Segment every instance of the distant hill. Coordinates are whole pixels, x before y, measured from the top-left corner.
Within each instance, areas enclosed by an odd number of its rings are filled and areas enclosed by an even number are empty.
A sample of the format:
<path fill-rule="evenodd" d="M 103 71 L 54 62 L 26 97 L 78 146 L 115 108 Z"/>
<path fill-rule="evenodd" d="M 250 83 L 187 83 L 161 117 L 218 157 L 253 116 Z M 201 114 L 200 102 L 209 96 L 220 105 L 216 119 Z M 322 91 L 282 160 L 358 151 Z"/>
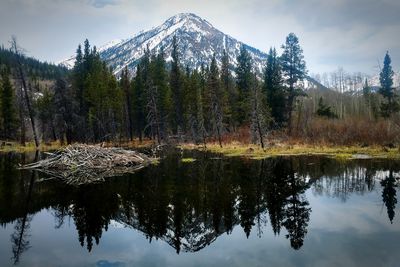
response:
<path fill-rule="evenodd" d="M 23 56 L 19 56 L 23 65 L 24 65 L 24 69 L 27 73 L 32 79 L 49 80 L 54 80 L 67 74 L 68 70 L 65 66 L 59 66 L 45 62 L 40 61 L 31 57 Z M 8 49 L 4 48 L 5 47 L 0 47 L 0 68 L 8 67 L 12 70 L 16 60 L 17 55 Z"/>

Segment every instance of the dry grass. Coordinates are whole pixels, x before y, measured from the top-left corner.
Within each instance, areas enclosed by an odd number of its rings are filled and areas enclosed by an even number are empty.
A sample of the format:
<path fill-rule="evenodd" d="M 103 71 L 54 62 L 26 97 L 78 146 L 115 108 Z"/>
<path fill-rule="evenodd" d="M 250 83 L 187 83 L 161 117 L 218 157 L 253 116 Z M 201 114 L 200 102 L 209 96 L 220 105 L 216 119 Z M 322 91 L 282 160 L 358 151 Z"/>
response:
<path fill-rule="evenodd" d="M 0 152 L 5 152 L 3 153 L 12 152 L 24 153 L 29 152 L 34 152 L 37 150 L 34 143 L 32 142 L 27 142 L 24 146 L 19 143 L 15 142 L 6 142 L 6 144 L 0 147 Z M 44 143 L 40 144 L 38 151 L 49 151 L 56 150 L 60 149 L 64 147 L 59 141 L 55 141 L 55 142 Z"/>
<path fill-rule="evenodd" d="M 329 146 L 335 145 L 340 146 L 377 146 L 397 145 L 400 141 L 400 127 L 395 122 L 388 120 L 371 120 L 364 118 L 352 118 L 341 120 L 332 120 L 320 118 L 313 118 L 313 119 L 292 130 L 291 140 L 297 143 L 328 145 Z"/>
<path fill-rule="evenodd" d="M 36 150 L 35 144 L 32 142 L 27 142 L 24 146 L 17 142 L 5 142 L 6 145 L 0 146 L 0 152 L 6 153 L 9 152 L 25 153 L 30 152 L 35 152 Z M 155 144 L 155 142 L 151 140 L 144 140 L 141 142 L 137 139 L 131 141 L 117 142 L 111 143 L 113 142 L 104 142 L 103 145 L 105 147 L 112 147 L 133 148 L 131 149 L 149 147 Z M 66 147 L 66 144 L 63 144 L 59 141 L 55 141 L 51 142 L 41 143 L 38 150 L 43 152 L 50 151 L 58 150 Z"/>
<path fill-rule="evenodd" d="M 248 144 L 242 144 L 238 142 L 234 142 L 230 143 L 225 143 L 222 148 L 216 143 L 208 143 L 206 150 L 215 153 L 220 153 L 226 156 L 238 156 L 247 157 L 255 159 L 259 159 L 276 156 L 307 155 L 322 155 L 345 159 L 357 158 L 360 155 L 364 155 L 376 158 L 393 158 L 400 159 L 400 154 L 398 148 L 387 148 L 380 146 L 365 147 L 357 146 L 324 146 L 320 145 L 292 144 L 276 144 L 263 150 L 260 146 Z M 204 150 L 203 146 L 199 146 L 192 144 L 184 144 L 180 146 L 184 149 L 195 150 Z"/>

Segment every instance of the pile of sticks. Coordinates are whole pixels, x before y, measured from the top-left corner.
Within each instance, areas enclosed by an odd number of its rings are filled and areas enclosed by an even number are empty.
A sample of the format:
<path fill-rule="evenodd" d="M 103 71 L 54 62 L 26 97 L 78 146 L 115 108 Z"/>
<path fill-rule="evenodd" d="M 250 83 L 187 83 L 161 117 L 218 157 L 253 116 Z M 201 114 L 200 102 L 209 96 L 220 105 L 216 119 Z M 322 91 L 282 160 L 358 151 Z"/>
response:
<path fill-rule="evenodd" d="M 55 153 L 47 153 L 49 156 L 42 160 L 22 166 L 20 169 L 31 169 L 40 171 L 49 175 L 54 178 L 59 178 L 68 184 L 75 185 L 89 184 L 103 181 L 107 177 L 117 176 L 127 173 L 132 173 L 146 166 L 153 160 L 145 155 L 136 151 L 126 150 L 119 148 L 106 148 L 96 145 L 89 145 L 77 144 L 71 145 Z"/>

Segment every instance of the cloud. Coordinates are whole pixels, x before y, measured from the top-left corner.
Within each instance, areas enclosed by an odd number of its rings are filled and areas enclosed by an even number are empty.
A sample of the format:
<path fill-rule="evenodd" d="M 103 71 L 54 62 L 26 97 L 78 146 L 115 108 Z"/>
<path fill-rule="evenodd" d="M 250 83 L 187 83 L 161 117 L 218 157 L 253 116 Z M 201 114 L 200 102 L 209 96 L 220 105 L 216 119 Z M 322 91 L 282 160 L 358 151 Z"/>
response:
<path fill-rule="evenodd" d="M 119 3 L 119 1 L 117 0 L 89 0 L 88 3 L 93 6 L 97 8 L 102 8 L 108 5 L 118 5 Z"/>
<path fill-rule="evenodd" d="M 320 72 L 334 70 L 340 65 L 349 71 L 360 71 L 374 74 L 378 59 L 382 61 L 385 52 L 389 49 L 394 69 L 400 70 L 400 0 L 340 0 L 330 1 L 308 0 L 232 0 L 228 1 L 218 0 L 145 0 L 0 0 L 0 44 L 7 45 L 10 36 L 14 34 L 18 37 L 20 44 L 28 50 L 28 54 L 41 59 L 55 62 L 73 54 L 78 44 L 87 38 L 94 44 L 101 45 L 116 38 L 127 38 L 140 31 L 159 25 L 171 16 L 181 12 L 192 12 L 204 18 L 217 28 L 241 41 L 267 52 L 270 46 L 280 47 L 289 32 L 295 32 L 300 40 L 310 72 Z"/>

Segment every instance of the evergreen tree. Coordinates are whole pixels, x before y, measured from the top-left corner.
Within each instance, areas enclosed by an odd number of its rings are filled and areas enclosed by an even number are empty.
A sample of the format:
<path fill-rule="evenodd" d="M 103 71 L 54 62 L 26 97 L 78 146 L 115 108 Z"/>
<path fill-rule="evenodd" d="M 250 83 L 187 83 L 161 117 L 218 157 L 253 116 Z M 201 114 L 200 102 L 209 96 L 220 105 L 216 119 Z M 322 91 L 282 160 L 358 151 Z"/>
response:
<path fill-rule="evenodd" d="M 288 89 L 287 110 L 289 133 L 291 132 L 292 120 L 292 114 L 294 107 L 296 97 L 302 94 L 301 90 L 295 87 L 297 82 L 303 80 L 307 72 L 306 68 L 306 64 L 304 60 L 303 51 L 299 44 L 298 37 L 294 33 L 290 33 L 286 38 L 286 41 L 284 45 L 282 45 L 283 52 L 281 57 L 282 71 L 285 78 L 285 82 L 289 87 Z"/>
<path fill-rule="evenodd" d="M 286 187 L 288 188 L 287 191 L 288 196 L 286 200 L 285 215 L 285 219 L 282 224 L 288 232 L 286 236 L 290 241 L 292 248 L 296 250 L 300 249 L 303 245 L 305 237 L 307 233 L 307 227 L 310 219 L 310 215 L 311 209 L 304 193 L 308 187 L 304 180 L 296 177 L 293 169 L 293 162 L 290 162 L 290 173 L 288 178 Z"/>
<path fill-rule="evenodd" d="M 45 141 L 49 138 L 54 139 L 52 140 L 57 140 L 55 128 L 54 123 L 54 113 L 53 96 L 50 92 L 49 90 L 44 90 L 43 95 L 39 98 L 37 99 L 36 103 L 36 107 L 37 113 L 40 123 L 42 130 L 42 140 Z"/>
<path fill-rule="evenodd" d="M 143 138 L 143 134 L 146 122 L 145 118 L 144 109 L 144 104 L 145 98 L 144 94 L 145 86 L 145 82 L 144 67 L 142 62 L 137 65 L 136 76 L 132 83 L 133 91 L 133 105 L 134 123 L 134 127 L 136 131 L 138 137 L 141 142 Z"/>
<path fill-rule="evenodd" d="M 221 89 L 219 77 L 219 71 L 217 65 L 216 60 L 214 55 L 211 62 L 209 75 L 208 80 L 208 95 L 211 106 L 210 104 L 211 111 L 210 109 L 212 128 L 213 132 L 216 134 L 220 147 L 222 147 L 222 135 L 224 130 L 223 121 L 223 92 Z"/>
<path fill-rule="evenodd" d="M 235 118 L 238 117 L 235 113 L 235 105 L 237 104 L 238 94 L 237 89 L 234 85 L 233 79 L 231 73 L 230 65 L 229 60 L 229 56 L 224 48 L 221 67 L 221 78 L 223 90 L 226 104 L 224 110 L 224 115 L 226 123 L 233 131 L 237 127 L 236 123 Z"/>
<path fill-rule="evenodd" d="M 166 139 L 168 130 L 168 115 L 171 110 L 171 95 L 170 88 L 168 85 L 168 76 L 166 68 L 166 64 L 164 56 L 164 52 L 162 48 L 158 55 L 154 58 L 152 66 L 152 77 L 154 85 L 157 87 L 158 95 L 158 106 L 160 135 L 161 139 Z"/>
<path fill-rule="evenodd" d="M 363 88 L 363 97 L 367 107 L 368 111 L 368 115 L 370 119 L 373 117 L 376 119 L 378 118 L 379 114 L 379 106 L 376 98 L 374 93 L 371 90 L 371 88 L 368 83 L 368 79 L 365 79 L 365 82 Z"/>
<path fill-rule="evenodd" d="M 382 192 L 382 198 L 385 205 L 387 209 L 387 214 L 392 225 L 393 221 L 393 220 L 395 216 L 395 211 L 397 202 L 396 191 L 396 187 L 397 187 L 396 183 L 396 179 L 393 175 L 393 171 L 390 171 L 388 176 L 385 177 L 385 179 L 381 180 Z"/>
<path fill-rule="evenodd" d="M 395 92 L 393 86 L 393 77 L 394 73 L 391 66 L 391 59 L 388 52 L 387 52 L 384 59 L 384 64 L 383 68 L 380 73 L 380 81 L 381 87 L 378 92 L 386 99 L 386 103 L 381 103 L 381 113 L 383 117 L 388 118 L 394 113 L 398 112 L 400 110 L 400 106 L 396 98 Z"/>
<path fill-rule="evenodd" d="M 206 137 L 207 133 L 205 127 L 204 115 L 203 100 L 203 86 L 201 85 L 202 81 L 201 76 L 197 71 L 194 71 L 192 75 L 192 83 L 194 87 L 196 90 L 196 98 L 195 103 L 197 104 L 196 107 L 195 112 L 196 112 L 195 116 L 196 120 L 196 142 L 202 142 L 205 147 L 206 145 Z"/>
<path fill-rule="evenodd" d="M 252 75 L 252 61 L 251 57 L 246 48 L 242 45 L 240 49 L 240 53 L 237 58 L 237 62 L 238 62 L 236 70 L 236 81 L 238 89 L 238 100 L 236 104 L 236 116 L 235 120 L 241 125 L 245 122 L 248 117 L 249 113 L 249 94 L 251 89 Z"/>
<path fill-rule="evenodd" d="M 1 120 L 2 137 L 7 138 L 13 139 L 15 136 L 16 126 L 17 124 L 16 111 L 14 107 L 15 105 L 15 99 L 14 92 L 9 76 L 9 71 L 6 69 L 2 71 L 1 76 L 0 88 Z"/>
<path fill-rule="evenodd" d="M 172 95 L 173 104 L 174 108 L 172 116 L 173 126 L 173 130 L 174 134 L 180 135 L 184 129 L 183 120 L 183 102 L 182 104 L 183 99 L 182 92 L 183 88 L 180 65 L 179 58 L 179 54 L 177 40 L 175 35 L 172 42 L 172 58 L 170 76 L 170 84 Z"/>
<path fill-rule="evenodd" d="M 197 114 L 197 110 L 199 106 L 198 100 L 197 87 L 200 87 L 200 77 L 197 71 L 195 70 L 187 75 L 185 83 L 186 91 L 188 92 L 185 99 L 186 105 L 186 111 L 187 131 L 190 132 L 192 139 L 195 143 L 199 143 L 201 139 L 200 138 L 198 128 Z"/>
<path fill-rule="evenodd" d="M 78 116 L 75 109 L 76 105 L 70 88 L 69 88 L 65 79 L 60 78 L 56 80 L 56 83 L 54 89 L 54 93 L 55 121 L 56 129 L 57 127 L 58 137 L 63 143 L 65 138 L 68 144 L 72 143 L 74 136 L 74 127 L 76 124 L 75 118 Z"/>
<path fill-rule="evenodd" d="M 83 62 L 83 64 L 84 72 L 88 72 L 90 70 L 91 60 L 92 53 L 91 53 L 89 40 L 87 39 L 85 39 L 84 44 Z"/>
<path fill-rule="evenodd" d="M 133 122 L 132 101 L 132 92 L 130 84 L 128 69 L 129 68 L 125 67 L 121 74 L 120 86 L 121 86 L 124 95 L 125 103 L 125 110 L 127 130 L 128 136 L 131 141 L 133 140 Z"/>
<path fill-rule="evenodd" d="M 85 74 L 83 66 L 83 58 L 81 46 L 79 43 L 76 53 L 75 62 L 73 70 L 73 82 L 72 82 L 75 89 L 76 98 L 77 98 L 79 106 L 79 112 L 82 117 L 85 109 L 84 106 L 83 89 L 84 91 L 84 74 Z"/>
<path fill-rule="evenodd" d="M 267 59 L 267 63 L 264 74 L 264 94 L 266 97 L 266 104 L 270 109 L 272 120 L 278 127 L 283 126 L 287 119 L 285 112 L 286 108 L 286 92 L 284 86 L 283 86 L 281 66 L 275 48 L 270 48 Z"/>
<path fill-rule="evenodd" d="M 330 106 L 326 106 L 328 105 L 324 104 L 323 99 L 321 96 L 318 103 L 317 115 L 321 117 L 326 117 L 330 119 L 338 118 L 338 117 L 335 112 L 332 111 Z"/>
<path fill-rule="evenodd" d="M 157 138 L 157 142 L 160 144 L 162 139 L 161 128 L 162 122 L 160 111 L 160 104 L 163 104 L 160 100 L 160 89 L 159 85 L 156 81 L 158 68 L 157 63 L 157 58 L 155 55 L 149 56 L 150 52 L 147 48 L 147 57 L 151 58 L 149 65 L 149 74 L 148 81 L 145 87 L 145 94 L 146 102 L 145 104 L 146 108 L 146 112 L 147 126 L 150 130 L 150 136 L 154 138 L 155 137 Z"/>
<path fill-rule="evenodd" d="M 129 135 L 126 135 L 125 129 L 128 128 L 123 124 L 127 124 L 124 121 L 124 93 L 118 83 L 116 78 L 111 69 L 109 69 L 104 65 L 106 78 L 104 82 L 107 86 L 106 95 L 106 101 L 104 109 L 106 120 L 106 124 L 105 135 L 108 136 L 107 139 L 116 139 L 118 136 L 120 141 L 121 136 L 129 138 Z"/>

